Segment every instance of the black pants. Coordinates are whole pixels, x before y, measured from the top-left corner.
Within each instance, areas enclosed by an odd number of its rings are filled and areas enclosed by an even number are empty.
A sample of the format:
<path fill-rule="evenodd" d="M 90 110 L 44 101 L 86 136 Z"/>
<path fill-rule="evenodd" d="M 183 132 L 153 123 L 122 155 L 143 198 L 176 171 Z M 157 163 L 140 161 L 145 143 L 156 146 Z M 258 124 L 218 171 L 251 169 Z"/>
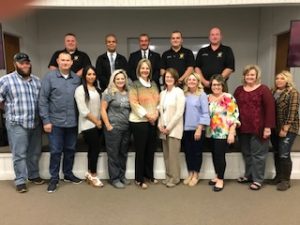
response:
<path fill-rule="evenodd" d="M 144 178 L 150 179 L 154 178 L 153 173 L 154 152 L 155 152 L 157 145 L 156 146 L 157 140 L 157 129 L 156 125 L 152 125 L 148 122 L 139 122 L 135 123 L 130 121 L 130 125 L 134 139 L 135 150 L 136 154 L 135 159 L 135 180 L 139 182 L 144 182 Z"/>
<path fill-rule="evenodd" d="M 184 131 L 183 136 L 183 143 L 185 152 L 185 156 L 187 165 L 187 168 L 189 172 L 200 172 L 201 167 L 202 163 L 202 159 L 203 145 L 205 136 L 205 132 L 203 130 L 200 140 L 195 141 L 194 136 L 195 130 L 191 131 Z"/>
<path fill-rule="evenodd" d="M 215 139 L 211 138 L 212 156 L 214 167 L 216 174 L 218 179 L 224 179 L 224 175 L 226 166 L 226 160 L 225 155 L 228 150 L 229 144 L 228 146 L 227 139 Z"/>
<path fill-rule="evenodd" d="M 96 173 L 97 171 L 97 166 L 99 154 L 101 146 L 101 144 L 102 130 L 97 128 L 93 128 L 91 129 L 90 129 L 82 131 L 82 132 L 84 139 L 88 146 L 88 155 L 87 153 L 88 161 L 88 170 L 92 173 Z"/>

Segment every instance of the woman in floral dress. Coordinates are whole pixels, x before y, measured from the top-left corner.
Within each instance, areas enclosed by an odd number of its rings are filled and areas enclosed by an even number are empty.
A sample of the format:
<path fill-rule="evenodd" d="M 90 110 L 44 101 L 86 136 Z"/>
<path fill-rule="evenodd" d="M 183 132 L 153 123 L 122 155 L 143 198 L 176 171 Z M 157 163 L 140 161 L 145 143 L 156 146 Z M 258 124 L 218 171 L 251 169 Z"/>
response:
<path fill-rule="evenodd" d="M 215 178 L 209 181 L 209 185 L 213 185 L 213 191 L 217 192 L 223 190 L 224 184 L 224 176 L 226 165 L 225 154 L 228 148 L 229 144 L 233 143 L 235 139 L 236 132 L 236 126 L 240 126 L 240 122 L 238 119 L 239 113 L 238 108 L 236 102 L 234 98 L 231 94 L 223 92 L 225 86 L 225 82 L 224 78 L 220 75 L 214 75 L 210 81 L 210 86 L 212 93 L 208 95 L 209 109 L 210 117 L 211 119 L 210 124 L 207 128 L 207 137 L 211 138 L 212 154 L 213 162 L 216 174 Z"/>

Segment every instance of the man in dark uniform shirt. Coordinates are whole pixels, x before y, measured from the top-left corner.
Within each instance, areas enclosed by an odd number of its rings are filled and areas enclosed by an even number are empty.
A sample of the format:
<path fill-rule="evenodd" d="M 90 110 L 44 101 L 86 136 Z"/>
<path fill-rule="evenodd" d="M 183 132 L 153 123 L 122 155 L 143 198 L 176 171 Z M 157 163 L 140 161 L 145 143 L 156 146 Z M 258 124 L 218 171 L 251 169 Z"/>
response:
<path fill-rule="evenodd" d="M 71 55 L 73 62 L 73 66 L 72 64 L 71 70 L 79 76 L 83 75 L 82 74 L 83 68 L 87 66 L 87 65 L 91 65 L 91 62 L 89 56 L 84 52 L 78 50 L 77 47 L 77 40 L 75 34 L 71 33 L 67 33 L 65 36 L 64 41 L 65 49 L 56 51 L 53 55 L 49 63 L 48 68 L 51 70 L 55 70 L 58 68 L 57 59 L 60 53 L 63 52 L 67 52 Z"/>
<path fill-rule="evenodd" d="M 138 63 L 142 58 L 146 58 L 150 60 L 152 68 L 152 80 L 155 81 L 159 88 L 160 69 L 161 63 L 160 61 L 161 59 L 159 54 L 150 50 L 149 48 L 150 42 L 150 38 L 148 34 L 141 34 L 139 37 L 139 42 L 140 50 L 137 51 L 130 54 L 128 65 L 128 74 L 132 81 L 136 80 L 137 79 L 136 74 L 136 70 Z"/>
<path fill-rule="evenodd" d="M 107 88 L 111 74 L 117 69 L 124 69 L 126 72 L 128 67 L 126 58 L 122 55 L 118 53 L 117 54 L 116 48 L 117 50 L 117 39 L 115 35 L 113 34 L 107 34 L 105 38 L 105 43 L 108 51 L 98 57 L 96 61 L 96 70 L 97 78 L 100 83 L 100 87 L 103 92 L 106 88 Z"/>
<path fill-rule="evenodd" d="M 195 63 L 193 54 L 191 50 L 187 49 L 182 46 L 183 40 L 182 35 L 180 31 L 173 31 L 171 35 L 170 44 L 171 42 L 171 48 L 163 53 L 162 58 L 161 71 L 161 75 L 164 75 L 167 68 L 172 68 L 176 69 L 179 75 L 180 76 L 178 81 L 180 85 L 183 85 L 184 81 L 184 79 L 188 76 L 193 72 L 194 66 Z"/>
<path fill-rule="evenodd" d="M 220 74 L 228 81 L 229 77 L 235 68 L 235 62 L 233 52 L 231 48 L 222 44 L 222 34 L 220 28 L 214 27 L 210 30 L 209 37 L 210 44 L 208 47 L 202 48 L 199 51 L 196 58 L 196 62 L 195 71 L 200 74 L 201 80 L 206 92 L 210 92 L 209 87 L 209 81 L 212 75 L 216 74 Z M 227 84 L 226 86 L 226 92 L 228 91 Z"/>

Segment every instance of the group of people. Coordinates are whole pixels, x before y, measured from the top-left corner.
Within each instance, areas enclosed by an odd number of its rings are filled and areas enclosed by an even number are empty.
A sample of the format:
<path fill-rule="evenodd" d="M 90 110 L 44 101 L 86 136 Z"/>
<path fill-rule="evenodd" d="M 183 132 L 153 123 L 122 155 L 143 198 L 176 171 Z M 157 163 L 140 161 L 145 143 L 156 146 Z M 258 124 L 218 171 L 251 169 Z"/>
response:
<path fill-rule="evenodd" d="M 78 50 L 76 36 L 70 33 L 65 36 L 65 49 L 55 52 L 49 64 L 49 71 L 42 80 L 31 74 L 31 63 L 28 55 L 20 52 L 14 56 L 15 71 L 0 78 L 0 103 L 4 104 L 9 142 L 13 156 L 16 190 L 21 193 L 27 192 L 26 180 L 42 185 L 45 181 L 40 177 L 38 164 L 41 151 L 41 139 L 42 129 L 48 134 L 50 154 L 50 163 L 49 170 L 51 177 L 47 187 L 47 192 L 56 192 L 59 181 L 59 174 L 62 154 L 64 181 L 78 184 L 83 181 L 72 173 L 78 133 L 82 134 L 88 146 L 88 167 L 85 176 L 87 182 L 95 187 L 102 187 L 103 184 L 97 175 L 98 156 L 101 146 L 101 138 L 104 137 L 108 160 L 109 182 L 116 188 L 123 188 L 131 182 L 125 177 L 127 156 L 131 133 L 135 150 L 135 184 L 142 189 L 147 189 L 150 183 L 158 183 L 154 176 L 153 169 L 154 156 L 157 146 L 157 132 L 162 140 L 166 177 L 163 184 L 171 188 L 180 183 L 181 173 L 179 154 L 182 146 L 185 153 L 188 175 L 183 184 L 193 187 L 199 182 L 203 148 L 206 141 L 211 150 L 216 176 L 208 182 L 216 193 L 223 190 L 226 165 L 225 155 L 230 145 L 238 138 L 245 163 L 245 175 L 237 179 L 239 183 L 249 183 L 250 190 L 258 190 L 262 187 L 266 160 L 270 137 L 273 144 L 276 174 L 271 183 L 276 184 L 278 190 L 287 190 L 290 186 L 290 177 L 292 166 L 290 151 L 299 129 L 299 94 L 294 85 L 291 73 L 284 71 L 276 75 L 274 88 L 271 90 L 261 83 L 261 73 L 258 65 L 247 65 L 243 72 L 243 84 L 236 89 L 233 95 L 229 94 L 226 81 L 234 70 L 234 56 L 230 47 L 222 45 L 222 33 L 218 27 L 213 27 L 209 34 L 210 45 L 199 50 L 195 61 L 191 50 L 184 48 L 182 34 L 178 31 L 172 32 L 170 40 L 171 48 L 161 56 L 149 49 L 150 40 L 148 34 L 141 34 L 139 38 L 140 50 L 130 54 L 128 64 L 125 57 L 116 52 L 117 38 L 113 33 L 105 37 L 107 52 L 97 58 L 96 67 L 93 67 L 87 54 Z"/>

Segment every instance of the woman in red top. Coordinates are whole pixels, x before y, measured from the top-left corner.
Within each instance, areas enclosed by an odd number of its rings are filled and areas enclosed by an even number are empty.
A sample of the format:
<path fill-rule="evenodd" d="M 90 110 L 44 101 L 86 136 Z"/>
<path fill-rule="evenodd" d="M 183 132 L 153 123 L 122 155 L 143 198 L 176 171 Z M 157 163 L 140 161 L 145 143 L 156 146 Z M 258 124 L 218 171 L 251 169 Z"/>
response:
<path fill-rule="evenodd" d="M 239 86 L 235 91 L 234 96 L 236 99 L 240 112 L 240 119 L 241 125 L 239 129 L 239 139 L 245 163 L 245 172 L 244 176 L 239 178 L 237 182 L 244 183 L 251 182 L 250 187 L 251 190 L 258 190 L 261 188 L 264 178 L 265 164 L 267 156 L 269 144 L 269 139 L 271 132 L 271 128 L 274 128 L 275 124 L 275 106 L 274 99 L 271 92 L 267 86 L 261 84 L 261 71 L 257 65 L 247 65 L 243 72 L 243 85 Z"/>

